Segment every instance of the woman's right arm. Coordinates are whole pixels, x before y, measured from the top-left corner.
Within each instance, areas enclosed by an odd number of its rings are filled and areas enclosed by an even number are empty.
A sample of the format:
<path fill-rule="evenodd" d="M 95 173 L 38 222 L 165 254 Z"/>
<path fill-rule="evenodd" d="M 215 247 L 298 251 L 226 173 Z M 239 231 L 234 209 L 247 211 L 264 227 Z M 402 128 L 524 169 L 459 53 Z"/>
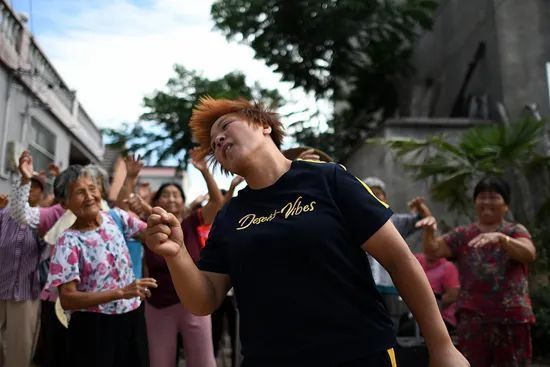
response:
<path fill-rule="evenodd" d="M 447 244 L 444 240 L 442 236 L 436 237 L 437 225 L 437 221 L 433 216 L 429 216 L 422 219 L 416 223 L 416 227 L 423 228 L 422 238 L 423 252 L 429 256 L 438 258 L 445 257 L 447 258 L 452 256 L 451 250 Z"/>
<path fill-rule="evenodd" d="M 116 202 L 116 206 L 126 211 L 128 210 L 128 200 L 132 193 L 134 193 L 136 185 L 138 180 L 138 176 L 143 166 L 143 162 L 139 161 L 139 156 L 135 156 L 132 154 L 124 158 L 124 160 L 126 170 L 126 174 L 124 182 L 117 196 Z"/>
<path fill-rule="evenodd" d="M 178 296 L 187 309 L 196 315 L 209 315 L 219 307 L 230 287 L 230 279 L 228 275 L 199 270 L 195 263 L 187 251 L 184 242 L 183 233 L 180 223 L 174 215 L 167 213 L 163 208 L 155 207 L 152 214 L 148 220 L 148 227 L 145 233 L 145 243 L 152 251 L 164 257 L 170 271 L 172 280 Z"/>

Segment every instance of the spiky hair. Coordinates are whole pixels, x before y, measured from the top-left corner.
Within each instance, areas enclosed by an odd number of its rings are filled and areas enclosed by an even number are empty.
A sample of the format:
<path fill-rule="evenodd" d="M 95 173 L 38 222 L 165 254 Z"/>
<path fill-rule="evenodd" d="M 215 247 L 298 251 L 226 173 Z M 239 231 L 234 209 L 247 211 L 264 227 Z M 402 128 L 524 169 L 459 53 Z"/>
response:
<path fill-rule="evenodd" d="M 210 138 L 211 128 L 215 121 L 221 117 L 228 114 L 234 114 L 240 116 L 250 124 L 259 125 L 267 125 L 271 127 L 271 137 L 276 146 L 280 148 L 284 135 L 284 129 L 276 113 L 267 108 L 261 102 L 253 102 L 243 99 L 232 100 L 226 99 L 215 99 L 208 96 L 204 96 L 199 99 L 199 103 L 194 108 L 189 124 L 194 141 L 199 144 L 197 151 L 201 159 L 212 153 Z"/>

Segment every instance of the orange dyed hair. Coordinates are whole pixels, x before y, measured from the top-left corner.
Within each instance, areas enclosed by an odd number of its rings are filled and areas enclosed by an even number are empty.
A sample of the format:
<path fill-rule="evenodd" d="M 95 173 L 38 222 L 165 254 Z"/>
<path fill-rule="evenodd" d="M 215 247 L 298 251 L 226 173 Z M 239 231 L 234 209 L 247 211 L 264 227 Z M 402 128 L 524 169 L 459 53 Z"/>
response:
<path fill-rule="evenodd" d="M 211 128 L 215 121 L 221 117 L 228 114 L 234 114 L 239 116 L 251 124 L 262 126 L 266 125 L 271 127 L 271 131 L 270 135 L 276 146 L 280 148 L 284 135 L 284 129 L 276 113 L 270 110 L 259 102 L 253 102 L 243 99 L 234 100 L 224 99 L 214 99 L 208 96 L 204 96 L 199 99 L 199 103 L 194 108 L 189 124 L 193 139 L 199 145 L 197 149 L 199 157 L 203 158 L 212 153 L 210 138 Z"/>

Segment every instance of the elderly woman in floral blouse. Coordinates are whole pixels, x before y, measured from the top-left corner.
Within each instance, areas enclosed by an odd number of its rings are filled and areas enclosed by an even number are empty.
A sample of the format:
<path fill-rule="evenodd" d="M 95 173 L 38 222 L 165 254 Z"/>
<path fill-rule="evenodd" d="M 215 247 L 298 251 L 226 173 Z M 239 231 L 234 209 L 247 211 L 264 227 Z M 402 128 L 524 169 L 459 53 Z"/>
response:
<path fill-rule="evenodd" d="M 505 218 L 510 200 L 510 188 L 505 181 L 497 177 L 486 177 L 475 186 L 473 197 L 477 221 L 468 225 L 458 227 L 437 239 L 434 234 L 436 226 L 433 220 L 430 229 L 424 232 L 424 251 L 432 257 L 451 257 L 456 258 L 462 287 L 457 304 L 457 333 L 459 340 L 459 348 L 474 367 L 515 367 L 528 365 L 532 355 L 530 330 L 530 326 L 535 321 L 528 292 L 528 270 L 527 265 L 536 259 L 536 251 L 528 231 L 522 224 L 507 222 Z"/>
<path fill-rule="evenodd" d="M 141 300 L 150 295 L 149 287 L 156 287 L 156 280 L 149 278 L 135 280 L 131 261 L 124 237 L 138 237 L 145 227 L 144 223 L 121 210 L 115 209 L 122 220 L 122 229 L 109 214 L 100 209 L 101 195 L 93 176 L 85 167 L 71 166 L 65 176 L 63 206 L 73 212 L 77 218 L 75 223 L 61 235 L 57 243 L 51 260 L 49 276 L 46 287 L 58 288 L 61 304 L 65 310 L 70 310 L 71 314 L 68 331 L 68 352 L 71 365 L 78 366 L 116 367 L 123 366 L 148 366 L 147 339 Z"/>

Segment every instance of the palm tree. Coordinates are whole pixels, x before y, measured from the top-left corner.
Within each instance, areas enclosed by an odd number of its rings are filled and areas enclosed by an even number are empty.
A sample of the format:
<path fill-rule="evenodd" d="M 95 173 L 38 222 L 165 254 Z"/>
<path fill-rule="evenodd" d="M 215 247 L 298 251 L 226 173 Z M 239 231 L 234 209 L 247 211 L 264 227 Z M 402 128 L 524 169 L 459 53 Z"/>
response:
<path fill-rule="evenodd" d="M 422 140 L 406 138 L 371 139 L 370 141 L 387 145 L 394 151 L 417 180 L 428 180 L 433 199 L 448 203 L 449 209 L 457 211 L 461 214 L 470 215 L 471 199 L 465 195 L 481 177 L 489 174 L 506 176 L 514 189 L 515 214 L 518 220 L 532 227 L 540 223 L 539 216 L 546 212 L 550 213 L 550 191 L 549 187 L 550 157 L 547 152 L 541 153 L 539 147 L 545 132 L 545 122 L 527 118 L 515 123 L 507 125 L 493 123 L 489 125 L 479 126 L 466 130 L 457 143 L 451 143 L 449 137 L 442 135 L 433 136 Z M 531 196 L 533 192 L 539 193 L 536 203 Z"/>

